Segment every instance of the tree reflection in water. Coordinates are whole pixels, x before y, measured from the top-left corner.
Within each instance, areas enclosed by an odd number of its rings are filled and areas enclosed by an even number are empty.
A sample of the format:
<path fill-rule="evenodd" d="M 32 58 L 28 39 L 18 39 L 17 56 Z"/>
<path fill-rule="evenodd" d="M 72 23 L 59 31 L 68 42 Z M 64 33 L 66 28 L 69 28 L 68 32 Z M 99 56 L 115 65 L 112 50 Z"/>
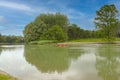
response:
<path fill-rule="evenodd" d="M 97 58 L 96 59 L 96 68 L 98 71 L 98 75 L 104 80 L 119 80 L 120 74 L 120 72 L 117 70 L 120 70 L 120 47 L 119 47 L 116 45 L 104 45 L 100 46 L 100 47 L 97 52 L 99 53 L 96 53 Z"/>
<path fill-rule="evenodd" d="M 69 50 L 68 47 L 57 47 L 54 45 L 33 45 L 35 46 L 31 45 L 26 45 L 25 48 L 24 57 L 25 55 L 26 61 L 27 61 L 31 64 L 37 67 L 37 69 L 44 73 L 51 73 L 57 71 L 59 73 L 60 73 L 68 69 L 71 62 L 71 61 L 77 59 L 82 53 L 83 55 L 83 51 L 81 50 Z"/>
<path fill-rule="evenodd" d="M 11 51 L 17 48 L 11 47 L 1 47 L 0 45 L 0 56 L 3 50 L 4 51 Z"/>
<path fill-rule="evenodd" d="M 2 52 L 2 48 L 0 46 L 0 56 Z"/>

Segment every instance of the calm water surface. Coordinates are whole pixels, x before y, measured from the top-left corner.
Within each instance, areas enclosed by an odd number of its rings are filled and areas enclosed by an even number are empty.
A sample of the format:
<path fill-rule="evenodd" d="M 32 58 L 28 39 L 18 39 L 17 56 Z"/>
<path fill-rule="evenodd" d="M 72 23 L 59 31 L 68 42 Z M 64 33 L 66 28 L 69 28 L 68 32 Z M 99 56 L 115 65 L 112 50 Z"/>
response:
<path fill-rule="evenodd" d="M 72 45 L 68 47 L 58 47 L 54 45 L 10 45 L 0 45 L 0 70 L 2 70 L 16 77 L 20 80 L 120 80 L 120 46 L 118 43 L 117 45 L 113 44 L 108 44 L 110 45 L 104 44 L 80 44 L 78 45 Z"/>

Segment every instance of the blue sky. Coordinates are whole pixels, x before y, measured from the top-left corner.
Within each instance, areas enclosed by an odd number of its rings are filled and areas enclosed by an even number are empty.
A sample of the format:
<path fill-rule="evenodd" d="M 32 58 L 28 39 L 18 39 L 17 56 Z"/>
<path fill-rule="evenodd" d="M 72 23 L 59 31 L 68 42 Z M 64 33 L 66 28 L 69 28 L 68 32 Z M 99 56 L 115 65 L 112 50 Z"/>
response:
<path fill-rule="evenodd" d="M 76 24 L 81 28 L 86 29 L 93 30 L 95 27 L 93 22 L 96 14 L 96 10 L 97 10 L 102 6 L 106 4 L 115 4 L 118 10 L 120 11 L 120 0 L 0 0 L 0 33 L 1 33 L 5 35 L 23 35 L 23 31 L 25 26 L 26 25 L 34 20 L 36 17 L 37 16 L 42 13 L 53 13 L 60 12 L 68 16 L 69 19 L 71 23 L 75 23 Z"/>

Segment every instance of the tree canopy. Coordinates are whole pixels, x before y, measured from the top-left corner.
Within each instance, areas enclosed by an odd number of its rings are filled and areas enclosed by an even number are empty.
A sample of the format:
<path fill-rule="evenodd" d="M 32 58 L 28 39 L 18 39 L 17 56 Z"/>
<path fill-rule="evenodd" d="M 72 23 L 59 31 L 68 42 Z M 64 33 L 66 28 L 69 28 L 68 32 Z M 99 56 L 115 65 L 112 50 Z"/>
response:
<path fill-rule="evenodd" d="M 44 35 L 44 39 L 48 39 L 48 35 L 47 37 L 48 33 L 50 37 L 49 38 L 49 39 L 53 39 L 54 36 L 54 40 L 55 39 L 59 40 L 63 39 L 62 40 L 66 40 L 67 38 L 67 34 L 66 35 L 67 31 L 67 26 L 69 25 L 69 21 L 67 17 L 67 16 L 64 15 L 60 13 L 55 13 L 57 14 L 41 14 L 32 22 L 28 24 L 25 28 L 24 33 L 25 41 L 28 42 L 32 41 L 39 40 L 43 39 L 43 35 Z M 57 28 L 57 31 L 60 31 L 59 34 L 66 36 L 66 37 L 61 37 L 61 39 L 57 39 L 59 38 L 58 37 L 57 35 L 56 37 L 53 30 L 55 29 L 56 30 Z M 56 25 L 57 25 L 57 27 L 52 27 Z"/>
<path fill-rule="evenodd" d="M 60 26 L 56 25 L 55 25 L 42 34 L 41 39 L 48 40 L 52 40 L 65 41 L 66 37 L 64 32 Z"/>

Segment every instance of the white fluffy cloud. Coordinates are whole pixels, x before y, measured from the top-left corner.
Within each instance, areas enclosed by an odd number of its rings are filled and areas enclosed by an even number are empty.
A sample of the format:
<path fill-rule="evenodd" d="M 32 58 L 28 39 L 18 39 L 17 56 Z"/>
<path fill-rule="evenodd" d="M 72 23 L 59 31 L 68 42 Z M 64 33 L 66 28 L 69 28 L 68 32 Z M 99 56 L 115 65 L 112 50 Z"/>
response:
<path fill-rule="evenodd" d="M 31 7 L 24 4 L 12 2 L 4 1 L 0 1 L 0 6 L 3 7 L 14 9 L 18 10 L 29 11 L 33 11 L 33 9 Z"/>

